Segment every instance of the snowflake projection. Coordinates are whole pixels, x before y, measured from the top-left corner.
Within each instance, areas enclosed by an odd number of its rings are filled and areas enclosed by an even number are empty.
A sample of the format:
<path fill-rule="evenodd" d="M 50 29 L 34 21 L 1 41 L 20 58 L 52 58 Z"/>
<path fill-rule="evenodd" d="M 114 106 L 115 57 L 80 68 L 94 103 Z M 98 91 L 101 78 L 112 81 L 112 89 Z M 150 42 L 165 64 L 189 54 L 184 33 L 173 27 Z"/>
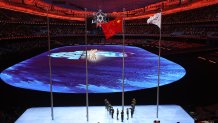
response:
<path fill-rule="evenodd" d="M 107 22 L 106 19 L 107 14 L 103 13 L 102 10 L 97 11 L 99 12 L 93 14 L 93 18 L 92 23 L 96 23 L 96 27 L 101 27 L 102 22 L 103 23 L 106 23 Z"/>

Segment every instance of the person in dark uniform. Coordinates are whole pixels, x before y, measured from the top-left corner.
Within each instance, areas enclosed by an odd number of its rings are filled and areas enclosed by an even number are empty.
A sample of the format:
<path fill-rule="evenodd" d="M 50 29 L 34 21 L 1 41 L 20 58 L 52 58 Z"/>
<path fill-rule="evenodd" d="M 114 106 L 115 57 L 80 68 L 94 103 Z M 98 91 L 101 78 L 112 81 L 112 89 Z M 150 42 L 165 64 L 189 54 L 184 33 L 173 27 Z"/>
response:
<path fill-rule="evenodd" d="M 130 108 L 131 118 L 133 118 L 133 114 L 134 112 L 133 108 Z"/>
<path fill-rule="evenodd" d="M 108 109 L 109 113 L 110 115 L 111 113 L 111 111 L 112 107 L 110 103 L 109 106 L 109 111 Z"/>
<path fill-rule="evenodd" d="M 108 100 L 106 99 L 104 99 L 105 107 L 107 110 L 107 104 Z"/>
<path fill-rule="evenodd" d="M 154 120 L 154 123 L 160 123 L 160 121 L 158 120 Z"/>
<path fill-rule="evenodd" d="M 110 105 L 109 101 L 107 101 L 107 108 L 108 112 L 110 109 L 111 103 Z"/>
<path fill-rule="evenodd" d="M 121 114 L 121 122 L 123 122 L 124 116 L 124 111 L 122 109 Z"/>
<path fill-rule="evenodd" d="M 129 118 L 129 111 L 127 107 L 126 111 L 127 117 L 127 121 Z"/>
<path fill-rule="evenodd" d="M 119 117 L 119 111 L 117 107 L 117 120 L 119 120 L 118 115 Z"/>
<path fill-rule="evenodd" d="M 135 104 L 132 103 L 131 106 L 132 109 L 135 110 Z"/>
<path fill-rule="evenodd" d="M 114 114 L 114 109 L 112 107 L 111 111 L 112 119 Z"/>

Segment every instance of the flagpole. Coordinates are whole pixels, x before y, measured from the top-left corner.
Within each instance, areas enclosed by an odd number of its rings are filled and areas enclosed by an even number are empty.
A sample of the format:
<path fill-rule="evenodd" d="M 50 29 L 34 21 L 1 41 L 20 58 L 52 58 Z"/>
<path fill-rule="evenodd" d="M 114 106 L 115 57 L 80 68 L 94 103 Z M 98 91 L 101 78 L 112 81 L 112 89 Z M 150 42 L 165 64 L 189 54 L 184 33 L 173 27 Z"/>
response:
<path fill-rule="evenodd" d="M 156 115 L 158 120 L 159 112 L 159 94 L 160 96 L 159 92 L 160 78 L 160 62 L 161 48 L 161 29 L 162 15 L 162 11 L 161 9 L 161 13 L 160 17 L 161 15 L 160 20 L 160 31 L 159 44 L 158 60 L 158 79 L 157 92 L 157 113 L 156 111 L 157 114 Z"/>
<path fill-rule="evenodd" d="M 87 13 L 87 8 L 85 8 L 85 38 L 86 52 L 86 113 L 87 121 L 89 121 L 89 112 L 88 108 L 89 104 L 88 91 L 88 64 L 87 49 L 87 16 L 86 11 Z"/>
<path fill-rule="evenodd" d="M 123 56 L 122 71 L 122 109 L 124 112 L 124 83 L 125 73 L 124 75 L 125 69 L 125 59 L 124 55 L 125 51 L 125 27 L 124 29 L 125 21 L 123 17 L 122 24 L 122 31 L 123 45 Z M 125 12 L 125 8 L 123 8 L 123 12 Z"/>
<path fill-rule="evenodd" d="M 48 43 L 48 50 L 49 58 L 48 56 L 49 70 L 49 74 L 50 88 L 50 94 L 51 108 L 51 116 L 52 120 L 54 120 L 53 105 L 53 89 L 52 74 L 52 70 L 51 59 L 50 54 L 51 56 L 51 52 L 50 49 L 51 51 L 50 40 L 50 30 L 49 21 L 48 12 L 48 8 L 47 11 L 47 27 L 48 33 L 47 31 Z"/>

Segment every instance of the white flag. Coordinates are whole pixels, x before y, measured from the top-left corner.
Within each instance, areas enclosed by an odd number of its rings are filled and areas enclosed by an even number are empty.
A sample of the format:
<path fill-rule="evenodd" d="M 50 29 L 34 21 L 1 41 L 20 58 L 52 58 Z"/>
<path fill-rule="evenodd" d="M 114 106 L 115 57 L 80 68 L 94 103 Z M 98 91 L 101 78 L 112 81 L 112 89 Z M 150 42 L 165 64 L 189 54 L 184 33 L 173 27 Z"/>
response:
<path fill-rule="evenodd" d="M 148 24 L 154 24 L 158 26 L 160 29 L 161 27 L 161 13 L 156 13 L 156 14 L 150 17 L 147 21 Z"/>

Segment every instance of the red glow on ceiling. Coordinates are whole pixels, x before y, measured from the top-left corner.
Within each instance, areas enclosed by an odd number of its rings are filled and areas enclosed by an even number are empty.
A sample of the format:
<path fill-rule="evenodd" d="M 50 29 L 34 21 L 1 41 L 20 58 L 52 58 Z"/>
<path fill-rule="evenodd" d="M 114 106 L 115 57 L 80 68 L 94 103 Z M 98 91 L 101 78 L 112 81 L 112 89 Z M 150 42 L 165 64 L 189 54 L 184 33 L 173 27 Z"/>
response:
<path fill-rule="evenodd" d="M 93 12 L 89 12 L 74 10 L 68 9 L 53 5 L 53 6 L 40 0 L 23 0 L 23 3 L 19 3 L 19 0 L 12 0 L 14 1 L 18 1 L 17 4 L 12 4 L 8 2 L 0 1 L 0 8 L 10 9 L 10 10 L 22 12 L 36 15 L 41 16 L 47 16 L 53 18 L 61 19 L 70 20 L 84 21 L 86 16 L 92 15 Z M 115 17 L 120 17 L 129 14 L 132 16 L 125 17 L 125 20 L 131 20 L 138 19 L 147 18 L 151 16 L 155 13 L 157 12 L 158 8 L 160 8 L 160 6 L 164 5 L 163 14 L 164 15 L 179 12 L 185 11 L 193 9 L 211 5 L 216 4 L 218 4 L 218 0 L 198 0 L 191 2 L 188 0 L 183 0 L 180 7 L 179 5 L 178 7 L 179 1 L 175 1 L 165 0 L 165 1 L 152 4 L 143 8 L 139 8 L 134 10 L 122 12 L 116 12 L 108 13 L 107 12 L 108 16 Z M 47 12 L 48 9 L 48 14 Z"/>
<path fill-rule="evenodd" d="M 53 18 L 68 20 L 72 20 L 83 21 L 85 20 L 83 16 L 83 19 L 82 17 L 78 18 L 80 17 L 75 17 L 63 15 L 59 15 L 54 13 L 55 14 L 51 13 L 46 14 L 48 13 L 47 12 L 39 11 L 33 9 L 21 7 L 19 6 L 17 6 L 10 4 L 0 1 L 0 8 L 3 8 L 15 11 L 23 12 L 25 13 L 32 14 L 40 16 L 47 16 Z"/>

